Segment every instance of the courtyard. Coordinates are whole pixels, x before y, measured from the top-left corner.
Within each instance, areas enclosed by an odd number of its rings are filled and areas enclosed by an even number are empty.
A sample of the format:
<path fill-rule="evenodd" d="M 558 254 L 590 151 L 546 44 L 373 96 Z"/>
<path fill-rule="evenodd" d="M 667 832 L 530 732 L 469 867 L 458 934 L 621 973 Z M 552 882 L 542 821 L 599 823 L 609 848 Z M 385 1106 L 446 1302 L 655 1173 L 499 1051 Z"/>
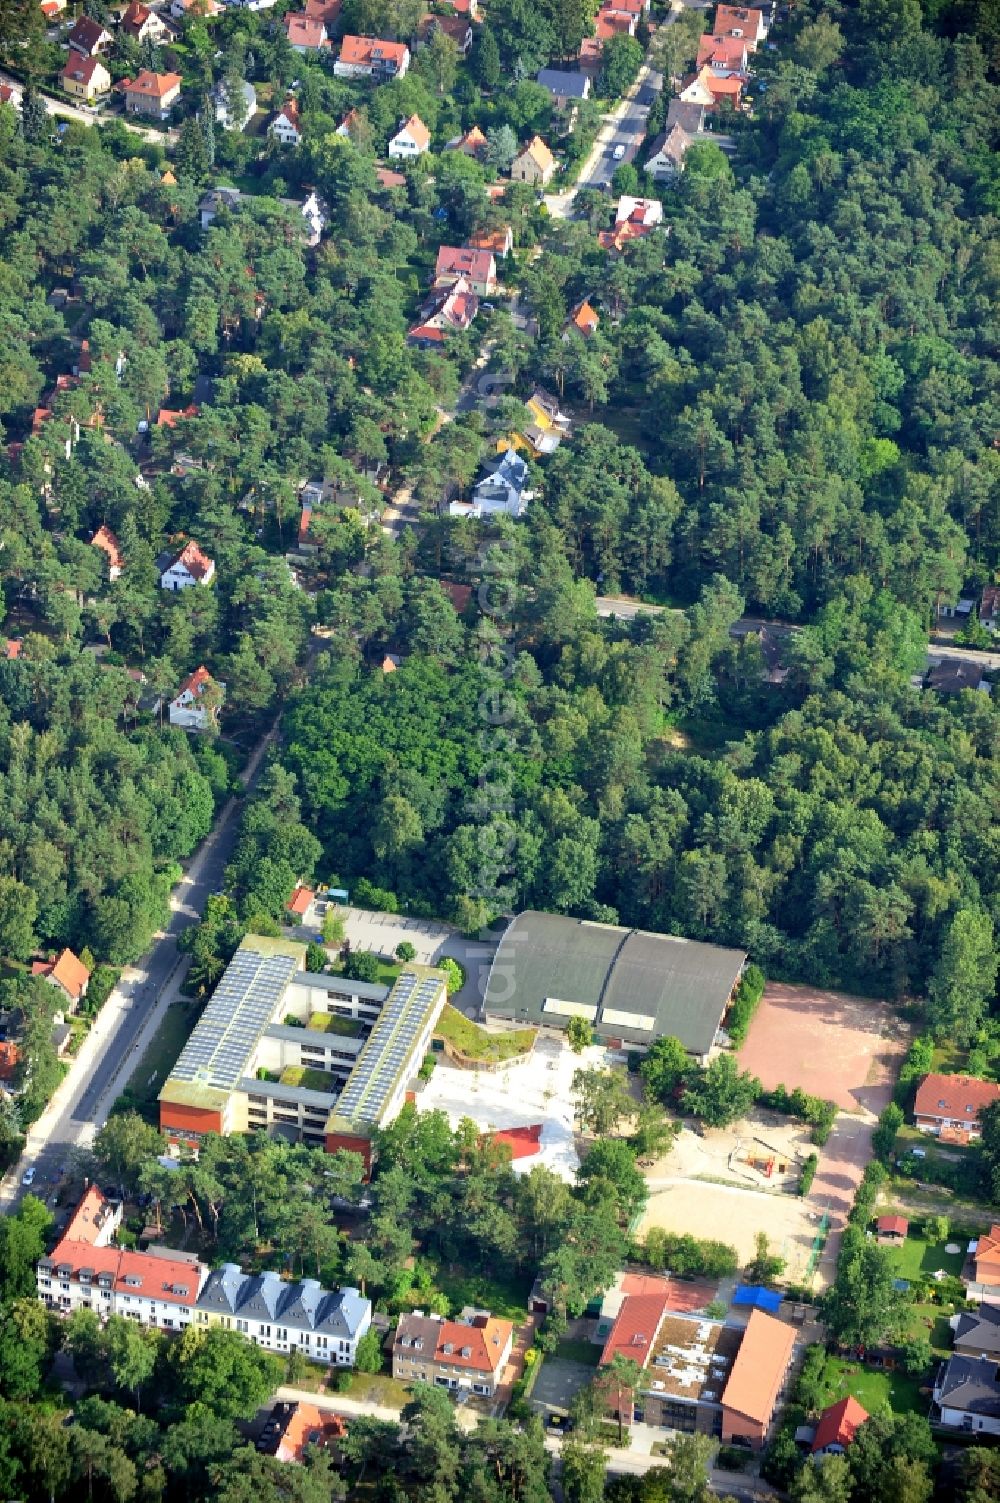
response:
<path fill-rule="evenodd" d="M 575 1070 L 608 1064 L 608 1052 L 602 1047 L 590 1047 L 575 1055 L 560 1039 L 539 1036 L 532 1053 L 494 1070 L 458 1069 L 439 1056 L 436 1068 L 417 1099 L 420 1111 L 443 1110 L 454 1127 L 463 1118 L 471 1118 L 483 1132 L 541 1125 L 539 1152 L 515 1160 L 514 1169 L 525 1173 L 540 1162 L 571 1183 L 580 1161 L 577 1153 L 572 1080 Z"/>

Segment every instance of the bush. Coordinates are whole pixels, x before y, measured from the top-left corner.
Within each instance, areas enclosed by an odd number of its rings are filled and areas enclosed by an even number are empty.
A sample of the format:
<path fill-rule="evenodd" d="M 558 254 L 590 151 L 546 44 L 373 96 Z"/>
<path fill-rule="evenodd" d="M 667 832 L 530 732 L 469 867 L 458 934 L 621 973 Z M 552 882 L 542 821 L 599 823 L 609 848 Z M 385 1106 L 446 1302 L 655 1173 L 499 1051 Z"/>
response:
<path fill-rule="evenodd" d="M 358 879 L 354 889 L 354 901 L 359 906 L 374 910 L 395 913 L 399 911 L 398 899 L 395 894 L 388 890 L 377 887 L 366 878 L 362 877 Z"/>
<path fill-rule="evenodd" d="M 726 1030 L 734 1044 L 740 1045 L 744 1042 L 764 991 L 765 979 L 763 971 L 755 965 L 751 964 L 745 970 L 726 1021 Z"/>
<path fill-rule="evenodd" d="M 460 991 L 466 980 L 466 974 L 462 966 L 457 961 L 450 957 L 444 957 L 436 962 L 436 966 L 445 973 L 447 993 L 449 997 Z"/>
<path fill-rule="evenodd" d="M 739 1265 L 735 1248 L 721 1242 L 709 1239 L 698 1239 L 686 1234 L 670 1233 L 661 1228 L 652 1228 L 647 1234 L 645 1243 L 639 1250 L 641 1257 L 652 1267 L 667 1269 L 678 1275 L 697 1275 L 709 1277 L 724 1277 L 736 1273 Z"/>
<path fill-rule="evenodd" d="M 899 1130 L 903 1124 L 904 1115 L 900 1106 L 894 1101 L 888 1104 L 879 1117 L 872 1141 L 873 1151 L 877 1159 L 884 1163 L 889 1163 Z"/>
<path fill-rule="evenodd" d="M 894 1097 L 898 1104 L 905 1109 L 911 1105 L 917 1082 L 928 1073 L 933 1062 L 934 1043 L 929 1035 L 920 1035 L 912 1041 L 903 1063 L 894 1093 Z"/>
<path fill-rule="evenodd" d="M 422 1081 L 428 1081 L 433 1073 L 437 1062 L 436 1056 L 431 1052 L 425 1055 L 418 1072 L 418 1078 Z"/>
<path fill-rule="evenodd" d="M 325 948 L 316 942 L 308 942 L 306 956 L 306 970 L 313 974 L 322 974 L 328 963 L 328 958 Z"/>
<path fill-rule="evenodd" d="M 84 1013 L 89 1016 L 96 1016 L 107 999 L 117 982 L 119 974 L 117 969 L 104 963 L 96 967 L 91 975 L 83 1009 Z"/>
<path fill-rule="evenodd" d="M 812 1152 L 803 1163 L 798 1193 L 802 1196 L 808 1194 L 814 1179 L 818 1164 L 818 1156 Z"/>
<path fill-rule="evenodd" d="M 383 1356 L 380 1333 L 375 1328 L 370 1328 L 358 1342 L 355 1364 L 357 1371 L 368 1374 L 376 1374 L 381 1372 L 383 1367 Z"/>
<path fill-rule="evenodd" d="M 573 1052 L 578 1054 L 591 1043 L 592 1035 L 592 1027 L 583 1017 L 573 1016 L 568 1020 L 567 1031 L 567 1040 Z"/>

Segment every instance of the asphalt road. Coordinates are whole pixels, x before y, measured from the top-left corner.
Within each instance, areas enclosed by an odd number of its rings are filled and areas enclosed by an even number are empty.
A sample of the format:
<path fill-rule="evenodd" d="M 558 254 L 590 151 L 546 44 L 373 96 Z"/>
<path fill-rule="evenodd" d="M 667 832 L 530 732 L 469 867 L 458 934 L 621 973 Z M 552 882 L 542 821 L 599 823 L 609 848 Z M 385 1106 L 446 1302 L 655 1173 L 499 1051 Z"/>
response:
<path fill-rule="evenodd" d="M 135 966 L 127 967 L 94 1027 L 107 1034 L 95 1058 L 87 1065 L 92 1050 L 76 1059 L 50 1107 L 29 1132 L 27 1148 L 21 1160 L 4 1183 L 0 1199 L 3 1209 L 9 1210 L 26 1190 L 20 1180 L 29 1164 L 36 1172 L 31 1191 L 43 1198 L 59 1178 L 74 1149 L 86 1144 L 105 1116 L 112 1087 L 121 1090 L 141 1056 L 139 1039 L 152 1013 L 186 961 L 177 944 L 179 934 L 200 916 L 209 895 L 220 887 L 237 838 L 242 800 L 229 799 L 211 832 L 188 863 L 184 876 L 171 895 L 171 918 L 167 928 Z M 248 762 L 245 781 L 252 788 L 260 773 L 266 752 L 277 735 L 276 723 L 256 746 Z"/>

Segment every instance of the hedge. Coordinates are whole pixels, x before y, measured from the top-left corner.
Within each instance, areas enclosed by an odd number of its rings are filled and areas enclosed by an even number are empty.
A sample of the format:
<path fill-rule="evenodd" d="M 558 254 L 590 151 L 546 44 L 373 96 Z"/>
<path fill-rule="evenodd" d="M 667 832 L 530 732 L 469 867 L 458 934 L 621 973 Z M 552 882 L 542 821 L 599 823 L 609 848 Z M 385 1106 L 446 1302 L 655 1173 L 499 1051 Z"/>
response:
<path fill-rule="evenodd" d="M 745 1040 L 766 986 L 764 972 L 757 966 L 752 964 L 747 966 L 737 991 L 726 1021 L 726 1031 L 734 1044 L 741 1045 Z"/>
<path fill-rule="evenodd" d="M 798 1193 L 803 1196 L 809 1193 L 818 1165 L 818 1156 L 812 1152 L 803 1163 Z"/>

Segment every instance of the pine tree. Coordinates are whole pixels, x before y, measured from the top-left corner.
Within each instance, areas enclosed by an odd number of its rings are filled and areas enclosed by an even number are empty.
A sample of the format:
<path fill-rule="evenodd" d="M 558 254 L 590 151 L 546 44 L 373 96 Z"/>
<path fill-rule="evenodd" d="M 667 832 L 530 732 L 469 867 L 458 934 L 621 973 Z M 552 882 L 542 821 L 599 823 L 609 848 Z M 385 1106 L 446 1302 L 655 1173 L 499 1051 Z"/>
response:
<path fill-rule="evenodd" d="M 34 143 L 38 143 L 47 139 L 50 128 L 48 116 L 43 98 L 31 86 L 24 89 L 22 104 L 21 127 L 25 140 Z"/>
<path fill-rule="evenodd" d="M 176 162 L 178 174 L 197 183 L 203 181 L 208 173 L 209 165 L 204 128 L 199 121 L 193 117 L 185 120 L 181 128 L 178 144 Z"/>
<path fill-rule="evenodd" d="M 475 70 L 478 81 L 486 89 L 496 88 L 501 78 L 501 64 L 498 44 L 491 28 L 487 26 L 482 30 L 475 56 Z"/>

